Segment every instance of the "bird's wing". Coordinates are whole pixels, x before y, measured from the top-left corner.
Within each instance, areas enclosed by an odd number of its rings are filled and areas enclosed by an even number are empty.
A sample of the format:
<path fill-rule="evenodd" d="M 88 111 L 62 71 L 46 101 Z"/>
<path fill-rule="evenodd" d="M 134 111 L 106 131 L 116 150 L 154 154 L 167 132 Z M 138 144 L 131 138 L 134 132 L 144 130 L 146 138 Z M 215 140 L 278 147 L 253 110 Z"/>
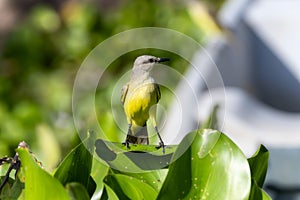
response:
<path fill-rule="evenodd" d="M 122 104 L 124 104 L 128 90 L 129 86 L 129 84 L 127 84 L 123 86 L 121 92 L 121 100 Z"/>
<path fill-rule="evenodd" d="M 160 88 L 158 84 L 156 83 L 155 84 L 156 99 L 158 103 L 159 99 L 160 101 L 161 95 Z"/>

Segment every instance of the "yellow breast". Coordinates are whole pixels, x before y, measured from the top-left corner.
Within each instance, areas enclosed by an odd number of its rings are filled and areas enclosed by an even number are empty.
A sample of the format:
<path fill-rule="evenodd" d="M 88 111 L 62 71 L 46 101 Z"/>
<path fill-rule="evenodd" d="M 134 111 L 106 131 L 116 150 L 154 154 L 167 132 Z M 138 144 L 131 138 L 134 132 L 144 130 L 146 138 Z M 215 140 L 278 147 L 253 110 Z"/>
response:
<path fill-rule="evenodd" d="M 150 107 L 158 102 L 156 102 L 157 96 L 156 98 L 157 93 L 156 93 L 154 84 L 146 84 L 141 87 L 131 90 L 129 89 L 124 105 L 124 109 L 127 117 L 134 121 L 137 125 L 142 126 L 145 124 L 149 117 L 149 111 Z"/>

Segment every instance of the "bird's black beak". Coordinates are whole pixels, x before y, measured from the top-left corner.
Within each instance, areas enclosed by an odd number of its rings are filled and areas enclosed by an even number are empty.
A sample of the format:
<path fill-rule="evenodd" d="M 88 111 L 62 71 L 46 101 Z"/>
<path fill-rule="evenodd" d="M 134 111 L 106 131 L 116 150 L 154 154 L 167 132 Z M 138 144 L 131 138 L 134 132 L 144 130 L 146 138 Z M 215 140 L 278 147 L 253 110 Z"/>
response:
<path fill-rule="evenodd" d="M 158 58 L 158 61 L 157 62 L 159 63 L 169 61 L 171 60 L 168 58 Z"/>

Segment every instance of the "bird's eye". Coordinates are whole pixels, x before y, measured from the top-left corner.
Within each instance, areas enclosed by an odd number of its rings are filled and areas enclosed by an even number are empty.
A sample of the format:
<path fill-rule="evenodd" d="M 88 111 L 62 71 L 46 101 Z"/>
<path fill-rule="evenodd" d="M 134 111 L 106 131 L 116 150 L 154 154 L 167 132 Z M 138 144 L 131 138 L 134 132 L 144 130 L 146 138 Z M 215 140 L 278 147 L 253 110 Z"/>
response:
<path fill-rule="evenodd" d="M 153 63 L 155 60 L 152 58 L 150 58 L 149 61 L 151 63 Z"/>

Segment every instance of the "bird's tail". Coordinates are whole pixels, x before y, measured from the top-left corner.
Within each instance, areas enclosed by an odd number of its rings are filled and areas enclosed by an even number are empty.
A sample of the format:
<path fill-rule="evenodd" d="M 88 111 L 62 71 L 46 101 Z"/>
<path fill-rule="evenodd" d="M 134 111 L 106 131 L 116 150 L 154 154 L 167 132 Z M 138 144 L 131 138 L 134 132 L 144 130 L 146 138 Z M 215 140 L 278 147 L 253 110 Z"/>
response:
<path fill-rule="evenodd" d="M 129 142 L 135 144 L 147 144 L 148 146 L 149 142 L 147 127 L 147 124 L 145 123 L 142 127 L 137 125 L 133 124 L 132 129 L 132 135 L 129 135 L 128 138 Z"/>

